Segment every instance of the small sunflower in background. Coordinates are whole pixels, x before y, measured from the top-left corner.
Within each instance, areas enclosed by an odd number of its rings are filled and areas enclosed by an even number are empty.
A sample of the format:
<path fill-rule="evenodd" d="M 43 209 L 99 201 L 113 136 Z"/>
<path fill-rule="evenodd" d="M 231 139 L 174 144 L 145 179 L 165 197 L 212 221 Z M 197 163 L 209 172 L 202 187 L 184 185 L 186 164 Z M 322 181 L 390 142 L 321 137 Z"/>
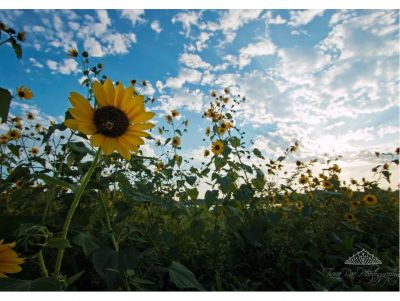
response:
<path fill-rule="evenodd" d="M 174 117 L 175 118 L 179 116 L 181 114 L 176 110 L 172 110 L 171 113 L 172 117 Z"/>
<path fill-rule="evenodd" d="M 30 151 L 32 155 L 37 156 L 39 153 L 39 149 L 35 147 L 32 147 Z"/>
<path fill-rule="evenodd" d="M 210 151 L 207 149 L 203 151 L 205 152 L 203 153 L 204 157 L 208 157 L 210 155 Z"/>
<path fill-rule="evenodd" d="M 68 56 L 75 58 L 78 57 L 79 53 L 77 49 L 73 47 L 74 48 L 70 48 L 68 51 Z"/>
<path fill-rule="evenodd" d="M 214 142 L 213 141 L 212 148 L 212 152 L 217 156 L 219 155 L 223 152 L 224 148 L 224 143 L 222 141 L 218 140 Z"/>
<path fill-rule="evenodd" d="M 213 91 L 211 91 L 210 95 L 213 97 L 217 97 L 217 93 L 214 89 Z"/>
<path fill-rule="evenodd" d="M 364 202 L 369 205 L 372 206 L 376 205 L 378 202 L 378 200 L 376 196 L 372 194 L 368 194 L 364 196 L 363 199 Z"/>
<path fill-rule="evenodd" d="M 143 95 L 134 95 L 134 90 L 132 87 L 124 88 L 122 82 L 115 86 L 111 80 L 107 78 L 102 85 L 98 80 L 93 83 L 93 90 L 98 106 L 93 108 L 88 100 L 78 93 L 74 92 L 70 94 L 69 99 L 74 108 L 68 109 L 73 118 L 64 120 L 64 124 L 71 129 L 76 130 L 90 136 L 90 142 L 93 147 L 100 147 L 105 156 L 117 151 L 125 160 L 130 160 L 131 156 L 131 151 L 138 152 L 139 146 L 145 143 L 142 137 L 147 137 L 151 135 L 143 131 L 153 128 L 154 124 L 146 122 L 154 117 L 155 113 L 145 111 Z"/>
<path fill-rule="evenodd" d="M 17 140 L 21 138 L 21 132 L 19 130 L 15 130 L 14 129 L 7 131 L 7 135 L 10 140 Z"/>
<path fill-rule="evenodd" d="M 168 114 L 168 115 L 165 116 L 166 121 L 171 124 L 173 121 L 173 116 Z"/>
<path fill-rule="evenodd" d="M 19 258 L 16 252 L 11 249 L 15 247 L 16 243 L 14 242 L 6 244 L 3 244 L 4 240 L 0 240 L 0 278 L 7 278 L 6 274 L 14 274 L 19 272 L 23 269 L 19 266 L 24 262 L 25 258 Z"/>
<path fill-rule="evenodd" d="M 15 187 L 18 189 L 22 188 L 23 184 L 24 183 L 20 180 L 19 179 L 16 183 L 15 181 Z"/>
<path fill-rule="evenodd" d="M 157 162 L 156 166 L 156 170 L 159 171 L 163 170 L 165 168 L 165 164 L 161 161 L 160 161 L 158 162 Z"/>
<path fill-rule="evenodd" d="M 8 135 L 4 134 L 0 135 L 0 143 L 3 144 L 7 144 L 9 139 Z"/>
<path fill-rule="evenodd" d="M 31 121 L 35 119 L 35 115 L 31 112 L 28 112 L 26 116 L 27 116 L 27 119 Z"/>
<path fill-rule="evenodd" d="M 42 125 L 38 123 L 35 125 L 35 130 L 38 134 L 41 130 L 42 128 Z"/>
<path fill-rule="evenodd" d="M 344 217 L 347 222 L 352 223 L 356 221 L 356 219 L 354 215 L 355 214 L 353 214 L 349 212 L 345 214 Z"/>
<path fill-rule="evenodd" d="M 211 132 L 210 127 L 207 127 L 205 131 L 205 135 L 208 137 L 209 136 Z"/>
<path fill-rule="evenodd" d="M 325 189 L 329 190 L 333 188 L 333 184 L 327 180 L 325 180 L 322 182 L 322 185 Z"/>
<path fill-rule="evenodd" d="M 32 92 L 29 88 L 22 86 L 21 86 L 16 89 L 17 94 L 20 99 L 26 99 L 28 100 L 32 98 L 33 97 L 33 93 Z"/>
<path fill-rule="evenodd" d="M 177 148 L 178 147 L 180 146 L 181 142 L 181 140 L 179 136 L 175 136 L 172 140 L 172 143 L 173 147 Z"/>
<path fill-rule="evenodd" d="M 302 202 L 300 201 L 299 201 L 295 203 L 295 207 L 300 210 L 304 208 L 304 206 Z"/>
<path fill-rule="evenodd" d="M 299 181 L 300 184 L 304 185 L 308 183 L 308 177 L 304 175 L 301 175 Z"/>
<path fill-rule="evenodd" d="M 350 208 L 354 210 L 355 209 L 356 209 L 360 206 L 360 202 L 355 200 L 354 200 L 350 202 Z"/>

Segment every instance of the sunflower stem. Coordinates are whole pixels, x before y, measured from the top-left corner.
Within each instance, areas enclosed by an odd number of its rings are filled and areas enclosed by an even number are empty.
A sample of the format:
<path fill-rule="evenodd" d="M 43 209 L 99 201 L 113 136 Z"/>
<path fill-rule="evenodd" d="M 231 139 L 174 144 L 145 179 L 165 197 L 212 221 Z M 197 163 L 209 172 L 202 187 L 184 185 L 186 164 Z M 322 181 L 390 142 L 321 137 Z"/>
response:
<path fill-rule="evenodd" d="M 37 255 L 38 262 L 40 266 L 42 274 L 42 276 L 47 278 L 48 277 L 49 277 L 48 271 L 46 267 L 46 265 L 44 259 L 42 250 L 40 250 Z"/>
<path fill-rule="evenodd" d="M 106 221 L 106 227 L 112 241 L 115 251 L 119 252 L 119 246 L 114 234 L 113 230 L 109 216 L 106 204 L 104 198 L 104 197 L 100 192 L 100 198 Z"/>
<path fill-rule="evenodd" d="M 76 192 L 71 206 L 68 213 L 64 224 L 62 233 L 61 238 L 66 239 L 71 221 L 74 214 L 79 204 L 79 202 L 88 183 L 94 171 L 100 160 L 101 154 L 101 149 L 99 148 L 91 165 L 89 169 L 82 179 L 82 184 Z M 60 248 L 58 251 L 55 266 L 54 273 L 57 277 L 60 273 L 61 265 L 64 253 L 65 248 Z"/>

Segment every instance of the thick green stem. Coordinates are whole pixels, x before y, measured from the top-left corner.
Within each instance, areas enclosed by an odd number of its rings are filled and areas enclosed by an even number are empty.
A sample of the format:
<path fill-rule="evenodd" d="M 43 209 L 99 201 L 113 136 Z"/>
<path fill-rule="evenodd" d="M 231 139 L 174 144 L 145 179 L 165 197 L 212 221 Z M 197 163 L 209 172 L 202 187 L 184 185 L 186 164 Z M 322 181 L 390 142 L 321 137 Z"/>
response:
<path fill-rule="evenodd" d="M 107 207 L 103 196 L 100 192 L 100 198 L 106 221 L 106 226 L 107 230 L 110 235 L 115 251 L 119 252 L 119 246 L 114 234 L 109 217 Z"/>
<path fill-rule="evenodd" d="M 44 259 L 42 250 L 38 252 L 37 257 L 41 270 L 43 278 L 44 277 L 49 277 L 47 268 L 46 267 Z"/>
<path fill-rule="evenodd" d="M 79 204 L 79 202 L 88 183 L 100 159 L 101 155 L 101 149 L 99 148 L 97 152 L 90 168 L 84 176 L 82 180 L 81 186 L 79 188 L 76 192 L 71 206 L 67 215 L 64 225 L 61 238 L 66 239 L 71 221 L 72 221 L 73 215 Z M 62 260 L 64 253 L 64 247 L 58 250 L 55 267 L 54 272 L 55 276 L 58 276 L 60 272 Z"/>

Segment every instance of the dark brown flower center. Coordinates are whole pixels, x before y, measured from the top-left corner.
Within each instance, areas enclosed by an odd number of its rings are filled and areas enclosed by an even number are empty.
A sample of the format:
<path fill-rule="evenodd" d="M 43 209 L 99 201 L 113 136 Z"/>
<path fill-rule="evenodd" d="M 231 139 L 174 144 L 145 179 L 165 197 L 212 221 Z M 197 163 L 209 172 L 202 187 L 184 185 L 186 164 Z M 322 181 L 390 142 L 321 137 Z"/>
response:
<path fill-rule="evenodd" d="M 107 106 L 99 108 L 95 111 L 94 116 L 94 123 L 96 127 L 97 131 L 105 136 L 114 138 L 123 135 L 127 130 L 129 126 L 129 122 L 128 118 L 125 113 L 121 110 L 113 106 Z"/>
<path fill-rule="evenodd" d="M 25 98 L 25 92 L 23 91 L 19 91 L 18 93 L 19 97 L 23 98 L 24 96 Z"/>
<path fill-rule="evenodd" d="M 214 149 L 215 147 L 215 150 L 219 150 L 220 148 L 220 146 L 219 145 L 215 145 Z"/>

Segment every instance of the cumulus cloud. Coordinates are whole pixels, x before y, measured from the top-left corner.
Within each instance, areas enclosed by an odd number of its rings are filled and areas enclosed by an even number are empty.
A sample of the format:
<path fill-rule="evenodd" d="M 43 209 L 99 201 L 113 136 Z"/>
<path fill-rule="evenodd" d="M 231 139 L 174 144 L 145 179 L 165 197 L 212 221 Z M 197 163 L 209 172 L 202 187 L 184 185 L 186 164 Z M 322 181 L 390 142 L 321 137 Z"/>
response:
<path fill-rule="evenodd" d="M 44 67 L 44 65 L 39 62 L 39 61 L 32 57 L 30 58 L 29 59 L 29 60 L 32 64 L 33 66 L 40 69 Z"/>
<path fill-rule="evenodd" d="M 226 37 L 226 42 L 231 43 L 235 39 L 237 30 L 246 24 L 257 19 L 261 15 L 262 10 L 240 10 L 234 9 L 236 10 L 229 10 L 222 14 L 220 20 L 219 29 L 221 29 Z"/>
<path fill-rule="evenodd" d="M 159 20 L 153 20 L 150 26 L 152 27 L 150 28 L 156 32 L 156 33 L 160 33 L 162 30 L 162 28 L 161 28 Z"/>
<path fill-rule="evenodd" d="M 59 62 L 58 62 L 51 60 L 47 60 L 46 63 L 47 67 L 55 73 L 59 73 L 64 75 L 68 75 L 72 73 L 75 74 L 79 72 L 78 63 L 73 59 L 64 59 L 63 61 Z"/>
<path fill-rule="evenodd" d="M 179 13 L 172 18 L 171 21 L 174 24 L 178 22 L 182 23 L 183 30 L 182 34 L 183 34 L 187 37 L 189 36 L 191 32 L 191 28 L 193 25 L 198 26 L 198 23 L 201 18 L 201 12 L 191 11 L 187 12 L 185 12 Z"/>
<path fill-rule="evenodd" d="M 121 17 L 126 19 L 130 20 L 133 26 L 140 23 L 144 23 L 146 21 L 142 17 L 145 13 L 146 12 L 142 9 L 126 9 L 121 11 Z"/>
<path fill-rule="evenodd" d="M 270 39 L 263 39 L 255 43 L 250 44 L 244 47 L 239 50 L 239 68 L 242 68 L 247 65 L 251 62 L 252 58 L 260 56 L 272 55 L 275 54 L 277 48 Z"/>
<path fill-rule="evenodd" d="M 182 69 L 181 69 L 177 77 L 171 77 L 166 80 L 165 88 L 166 87 L 168 87 L 174 89 L 178 89 L 182 88 L 185 83 L 196 83 L 200 82 L 202 76 L 201 72 L 198 71 L 194 69 L 184 68 Z"/>
<path fill-rule="evenodd" d="M 202 60 L 202 59 L 199 55 L 186 53 L 184 53 L 180 56 L 179 61 L 179 62 L 187 66 L 187 67 L 197 69 L 197 68 L 202 69 L 207 69 L 211 67 L 212 66 L 208 63 Z"/>
<path fill-rule="evenodd" d="M 296 11 L 290 11 L 290 19 L 288 23 L 288 25 L 292 26 L 293 27 L 298 27 L 306 25 L 315 19 L 316 17 L 321 16 L 324 14 L 324 10 L 300 10 Z"/>

